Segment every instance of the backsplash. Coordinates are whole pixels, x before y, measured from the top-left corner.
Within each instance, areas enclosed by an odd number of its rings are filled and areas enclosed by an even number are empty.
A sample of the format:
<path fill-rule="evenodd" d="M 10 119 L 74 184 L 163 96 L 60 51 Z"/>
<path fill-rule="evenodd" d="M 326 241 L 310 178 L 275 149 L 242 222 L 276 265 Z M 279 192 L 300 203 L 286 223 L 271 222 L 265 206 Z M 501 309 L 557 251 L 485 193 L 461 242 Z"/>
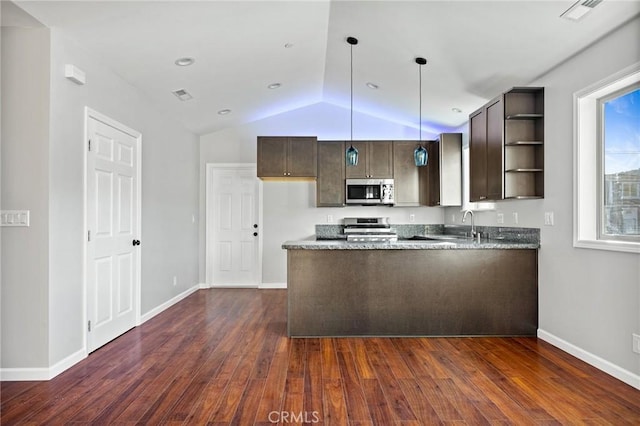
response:
<path fill-rule="evenodd" d="M 540 242 L 540 229 L 536 228 L 499 227 L 487 226 L 476 226 L 475 229 L 481 233 L 483 239 L 539 244 Z M 417 235 L 433 234 L 438 235 L 442 234 L 449 235 L 468 235 L 472 227 L 465 225 L 420 224 L 397 224 L 390 227 L 396 231 L 399 239 L 405 239 Z M 320 224 L 315 226 L 317 240 L 326 240 L 345 239 L 344 230 L 344 225 L 336 224 Z"/>

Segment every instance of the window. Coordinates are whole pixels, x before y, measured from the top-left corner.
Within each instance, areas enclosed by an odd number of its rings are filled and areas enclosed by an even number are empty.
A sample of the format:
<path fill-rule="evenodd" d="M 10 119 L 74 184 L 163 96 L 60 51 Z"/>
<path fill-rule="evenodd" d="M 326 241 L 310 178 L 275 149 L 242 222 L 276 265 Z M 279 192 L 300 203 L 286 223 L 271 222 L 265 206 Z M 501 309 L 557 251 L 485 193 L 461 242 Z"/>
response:
<path fill-rule="evenodd" d="M 599 100 L 600 137 L 599 146 L 602 167 L 599 178 L 603 184 L 600 199 L 600 226 L 599 239 L 640 241 L 640 85 L 635 84 Z"/>
<path fill-rule="evenodd" d="M 576 175 L 574 181 L 574 246 L 578 247 L 635 252 L 640 253 L 640 63 L 631 67 L 574 95 L 574 168 Z"/>

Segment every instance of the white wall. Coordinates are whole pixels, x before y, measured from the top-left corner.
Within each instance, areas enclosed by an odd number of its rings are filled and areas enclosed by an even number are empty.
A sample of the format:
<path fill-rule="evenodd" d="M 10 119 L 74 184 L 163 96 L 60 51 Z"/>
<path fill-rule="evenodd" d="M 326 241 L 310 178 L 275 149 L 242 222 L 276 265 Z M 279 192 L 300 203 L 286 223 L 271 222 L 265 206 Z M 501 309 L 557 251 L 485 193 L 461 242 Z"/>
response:
<path fill-rule="evenodd" d="M 541 228 L 541 245 L 539 255 L 539 328 L 542 336 L 640 388 L 640 355 L 632 353 L 632 333 L 640 333 L 640 255 L 618 252 L 574 248 L 572 232 L 573 208 L 573 93 L 582 89 L 640 60 L 640 19 L 637 18 L 529 85 L 545 87 L 545 196 L 544 200 L 504 201 L 496 203 L 498 211 L 478 213 L 476 223 L 496 226 L 496 212 L 504 213 L 505 225 L 514 226 L 512 212 L 518 212 L 520 226 Z M 553 227 L 544 225 L 544 212 L 554 212 L 555 223 Z M 459 213 L 454 209 L 447 209 L 447 220 L 454 213 Z"/>
<path fill-rule="evenodd" d="M 42 27 L 16 27 L 2 26 L 2 166 L 2 208 L 9 210 L 30 210 L 30 227 L 1 228 L 2 237 L 1 316 L 1 357 L 3 365 L 44 367 L 48 365 L 48 345 L 49 339 L 47 327 L 48 303 L 48 257 L 49 225 L 48 221 L 49 125 L 49 30 Z"/>
<path fill-rule="evenodd" d="M 263 222 L 260 227 L 263 233 L 263 284 L 286 284 L 286 252 L 280 245 L 287 240 L 298 240 L 312 237 L 315 233 L 315 224 L 327 223 L 327 215 L 331 214 L 336 222 L 347 216 L 389 216 L 393 223 L 408 223 L 409 214 L 415 214 L 416 223 L 443 223 L 442 208 L 412 207 L 367 207 L 315 208 L 315 182 L 263 182 Z M 257 151 L 256 144 L 257 136 L 281 135 L 294 136 L 312 135 L 321 140 L 348 140 L 350 136 L 350 110 L 324 103 L 319 103 L 241 126 L 205 135 L 200 138 L 200 195 L 201 217 L 204 217 L 205 199 L 205 169 L 207 163 L 255 163 Z M 418 130 L 354 112 L 354 140 L 418 140 Z M 205 280 L 205 263 L 204 259 L 205 243 L 203 236 L 200 246 L 200 271 L 201 283 Z M 434 139 L 437 135 L 425 133 L 423 128 L 423 140 Z M 205 236 L 203 220 L 200 235 Z"/>

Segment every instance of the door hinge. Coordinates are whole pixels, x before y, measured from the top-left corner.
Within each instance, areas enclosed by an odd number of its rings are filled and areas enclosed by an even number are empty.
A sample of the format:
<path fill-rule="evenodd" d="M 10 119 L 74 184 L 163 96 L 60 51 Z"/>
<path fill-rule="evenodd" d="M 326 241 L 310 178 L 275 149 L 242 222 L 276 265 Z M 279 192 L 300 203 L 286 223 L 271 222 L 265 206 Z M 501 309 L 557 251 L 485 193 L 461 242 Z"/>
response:
<path fill-rule="evenodd" d="M 86 240 L 90 242 L 91 240 L 91 232 L 92 231 L 88 230 L 88 240 Z"/>
<path fill-rule="evenodd" d="M 88 332 L 91 332 L 91 321 L 88 321 Z"/>
<path fill-rule="evenodd" d="M 89 138 L 88 143 L 88 151 L 91 151 L 91 141 Z"/>

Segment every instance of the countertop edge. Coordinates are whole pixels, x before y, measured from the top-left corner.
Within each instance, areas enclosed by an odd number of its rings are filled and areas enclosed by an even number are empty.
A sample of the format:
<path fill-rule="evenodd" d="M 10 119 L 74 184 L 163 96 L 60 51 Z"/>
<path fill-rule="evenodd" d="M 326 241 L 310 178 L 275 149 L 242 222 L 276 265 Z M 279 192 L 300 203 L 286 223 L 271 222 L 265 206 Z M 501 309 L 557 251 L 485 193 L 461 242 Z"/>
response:
<path fill-rule="evenodd" d="M 529 243 L 509 242 L 490 240 L 478 242 L 470 241 L 417 241 L 403 240 L 395 242 L 347 242 L 343 240 L 304 240 L 300 241 L 287 241 L 282 244 L 282 249 L 291 250 L 440 250 L 481 249 L 539 249 L 541 244 L 533 243 Z"/>

